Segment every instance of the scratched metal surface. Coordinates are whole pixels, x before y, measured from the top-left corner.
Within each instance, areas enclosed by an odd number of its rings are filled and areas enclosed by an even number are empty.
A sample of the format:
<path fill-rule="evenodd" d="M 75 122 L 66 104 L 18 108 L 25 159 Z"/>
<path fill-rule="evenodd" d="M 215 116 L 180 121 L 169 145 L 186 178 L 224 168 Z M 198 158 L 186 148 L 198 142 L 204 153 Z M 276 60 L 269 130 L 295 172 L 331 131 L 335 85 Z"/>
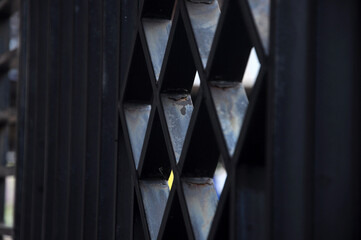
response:
<path fill-rule="evenodd" d="M 213 184 L 213 179 L 209 178 L 188 178 L 183 180 L 183 187 L 186 201 L 195 237 L 196 240 L 203 240 L 207 239 L 213 218 L 217 208 L 218 200 L 217 194 L 215 188 Z"/>
<path fill-rule="evenodd" d="M 162 94 L 161 98 L 162 100 L 164 110 L 167 124 L 169 131 L 174 152 L 177 163 L 178 163 L 181 153 L 186 134 L 189 124 L 193 110 L 193 105 L 191 97 L 189 94 Z"/>
<path fill-rule="evenodd" d="M 136 168 L 138 168 L 139 161 L 141 153 L 145 135 L 147 127 L 151 109 L 151 105 L 143 104 L 131 104 L 129 103 L 124 105 L 124 109 L 126 121 L 128 129 L 131 145 Z"/>
<path fill-rule="evenodd" d="M 172 23 L 171 20 L 157 19 L 143 18 L 143 25 L 149 50 L 150 52 L 152 63 L 156 79 L 158 80 L 160 73 L 164 57 L 167 44 Z"/>
<path fill-rule="evenodd" d="M 270 18 L 270 0 L 248 0 L 251 9 L 253 14 L 254 19 L 262 41 L 264 47 L 266 52 L 268 53 L 269 38 Z"/>
<path fill-rule="evenodd" d="M 158 234 L 164 212 L 169 194 L 169 188 L 166 180 L 140 180 L 140 187 L 142 195 L 149 231 L 151 239 L 157 239 Z"/>
<path fill-rule="evenodd" d="M 221 12 L 218 3 L 219 2 L 215 0 L 210 3 L 197 3 L 186 1 L 186 4 L 193 29 L 201 58 L 203 67 L 206 67 L 207 62 L 212 44 L 217 26 L 219 18 Z"/>
<path fill-rule="evenodd" d="M 227 144 L 228 150 L 231 156 L 233 155 L 235 148 L 241 129 L 243 122 L 244 117 L 248 106 L 248 99 L 244 88 L 242 83 L 236 82 L 211 82 L 210 88 L 213 99 L 215 104 L 216 110 L 223 133 Z"/>

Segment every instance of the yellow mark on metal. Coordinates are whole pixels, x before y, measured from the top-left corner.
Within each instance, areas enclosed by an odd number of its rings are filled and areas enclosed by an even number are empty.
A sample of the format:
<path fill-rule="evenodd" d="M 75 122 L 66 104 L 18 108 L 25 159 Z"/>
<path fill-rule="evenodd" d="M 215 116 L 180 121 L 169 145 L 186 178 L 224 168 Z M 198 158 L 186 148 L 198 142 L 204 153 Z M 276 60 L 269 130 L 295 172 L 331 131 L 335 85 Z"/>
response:
<path fill-rule="evenodd" d="M 174 175 L 172 170 L 171 173 L 169 177 L 168 182 L 169 189 L 173 188 L 172 187 L 172 186 L 174 179 Z"/>

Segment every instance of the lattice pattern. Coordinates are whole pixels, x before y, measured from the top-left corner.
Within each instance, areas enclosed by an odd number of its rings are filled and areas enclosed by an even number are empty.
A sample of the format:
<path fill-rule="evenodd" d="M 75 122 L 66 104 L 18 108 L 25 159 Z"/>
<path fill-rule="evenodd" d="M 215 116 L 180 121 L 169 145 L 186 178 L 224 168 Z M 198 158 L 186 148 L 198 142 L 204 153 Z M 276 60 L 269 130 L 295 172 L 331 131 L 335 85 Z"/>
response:
<path fill-rule="evenodd" d="M 263 0 L 221 0 L 146 0 L 140 7 L 140 13 L 137 25 L 138 31 L 133 46 L 132 55 L 120 96 L 120 119 L 125 135 L 130 163 L 134 167 L 131 174 L 134 184 L 133 239 L 227 239 L 229 224 L 229 209 L 231 205 L 231 186 L 238 183 L 238 171 L 242 171 L 244 164 L 264 164 L 264 158 L 256 153 L 264 151 L 261 138 L 264 127 L 255 125 L 261 123 L 264 116 L 266 57 L 268 49 L 269 0 Z M 248 96 L 242 82 L 251 50 L 254 46 L 261 66 L 256 83 L 251 92 L 247 88 Z M 222 192 L 216 192 L 213 179 L 217 166 L 224 166 L 228 176 Z M 175 176 L 171 189 L 168 185 L 168 179 L 172 171 Z M 200 88 L 194 83 L 196 71 L 200 79 Z M 262 131 L 256 136 L 252 137 L 252 131 Z M 256 151 L 254 160 L 249 158 Z"/>

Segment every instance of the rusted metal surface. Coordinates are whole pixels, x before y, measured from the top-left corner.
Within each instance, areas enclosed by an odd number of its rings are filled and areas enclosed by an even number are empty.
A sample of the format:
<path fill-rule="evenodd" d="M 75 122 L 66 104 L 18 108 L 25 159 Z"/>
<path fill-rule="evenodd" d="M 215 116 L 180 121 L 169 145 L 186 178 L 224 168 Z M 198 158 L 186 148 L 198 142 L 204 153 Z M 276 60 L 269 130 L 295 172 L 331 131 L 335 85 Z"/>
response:
<path fill-rule="evenodd" d="M 143 104 L 134 104 L 126 103 L 124 107 L 125 116 L 129 134 L 133 155 L 134 160 L 136 168 L 138 168 L 139 161 L 141 153 L 145 135 L 147 127 L 151 109 L 151 105 Z"/>
<path fill-rule="evenodd" d="M 141 191 L 148 225 L 150 237 L 152 240 L 157 239 L 158 234 L 164 212 L 169 194 L 169 188 L 166 180 L 140 180 L 140 187 Z"/>
<path fill-rule="evenodd" d="M 193 230 L 194 234 L 196 240 L 203 240 L 207 239 L 207 238 L 216 209 L 217 208 L 218 200 L 217 194 L 214 186 L 213 179 L 209 178 L 188 178 L 183 180 L 183 185 L 184 193 Z"/>
<path fill-rule="evenodd" d="M 227 145 L 230 155 L 233 155 L 240 132 L 243 122 L 244 117 L 248 106 L 248 99 L 244 88 L 242 83 L 236 82 L 212 82 L 210 87 L 216 110 Z"/>
<path fill-rule="evenodd" d="M 152 63 L 156 79 L 158 80 L 160 73 L 162 65 L 167 44 L 172 23 L 172 20 L 157 19 L 145 18 L 143 20 L 143 25 L 145 33 L 149 51 L 151 56 Z"/>
<path fill-rule="evenodd" d="M 266 52 L 268 52 L 269 44 L 270 18 L 270 0 L 248 0 L 250 7 L 252 11 L 255 22 L 260 36 L 261 40 Z"/>
<path fill-rule="evenodd" d="M 177 163 L 178 163 L 182 150 L 184 141 L 193 110 L 193 105 L 191 97 L 189 94 L 162 94 L 161 98 L 169 131 L 174 152 Z"/>
<path fill-rule="evenodd" d="M 203 66 L 205 67 L 207 63 L 208 58 L 214 37 L 218 22 L 219 18 L 221 12 L 218 3 L 219 2 L 215 0 L 210 3 L 204 3 L 204 1 L 197 3 L 186 1 L 186 4 L 191 22 L 193 30 L 198 47 Z"/>

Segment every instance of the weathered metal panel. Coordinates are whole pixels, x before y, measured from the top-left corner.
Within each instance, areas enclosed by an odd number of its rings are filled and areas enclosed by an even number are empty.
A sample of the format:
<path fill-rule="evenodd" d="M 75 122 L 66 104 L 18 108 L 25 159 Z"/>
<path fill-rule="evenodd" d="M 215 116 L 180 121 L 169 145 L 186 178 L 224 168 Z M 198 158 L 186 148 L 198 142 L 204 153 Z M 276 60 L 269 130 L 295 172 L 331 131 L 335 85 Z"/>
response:
<path fill-rule="evenodd" d="M 207 64 L 208 58 L 211 48 L 213 41 L 214 35 L 217 28 L 219 18 L 221 12 L 218 3 L 218 1 L 214 0 L 213 2 L 209 2 L 205 3 L 203 2 L 193 3 L 195 2 L 186 1 L 186 4 L 193 29 L 194 34 L 196 39 L 199 51 L 203 66 L 205 68 Z"/>
<path fill-rule="evenodd" d="M 270 1 L 272 0 L 248 0 L 254 19 L 257 29 L 266 52 L 269 52 L 269 46 L 270 24 Z"/>
<path fill-rule="evenodd" d="M 162 94 L 161 98 L 169 131 L 176 160 L 178 162 L 181 154 L 185 138 L 191 117 L 193 110 L 193 105 L 192 100 L 190 95 L 186 94 Z"/>
<path fill-rule="evenodd" d="M 224 136 L 227 143 L 228 150 L 230 155 L 232 156 L 235 150 L 236 145 L 242 126 L 244 117 L 246 113 L 248 105 L 248 99 L 244 88 L 242 83 L 236 82 L 212 82 L 210 88 L 213 99 L 216 109 L 219 121 L 221 125 Z"/>
<path fill-rule="evenodd" d="M 138 168 L 140 157 L 142 151 L 144 139 L 145 136 L 151 109 L 151 106 L 146 104 L 125 104 L 124 107 L 125 115 L 131 144 L 132 148 L 133 156 L 136 168 Z"/>
<path fill-rule="evenodd" d="M 145 210 L 150 236 L 152 240 L 156 240 L 158 235 L 159 230 L 168 198 L 169 194 L 169 187 L 166 180 L 141 180 L 139 186 L 140 184 L 140 189 L 142 194 L 143 202 Z"/>
<path fill-rule="evenodd" d="M 170 20 L 144 18 L 142 21 L 144 29 L 148 46 L 149 52 L 151 56 L 152 63 L 156 80 L 158 80 L 162 66 L 163 61 L 166 48 L 172 23 L 172 21 Z"/>
<path fill-rule="evenodd" d="M 205 240 L 207 239 L 216 210 L 218 202 L 218 199 L 217 195 L 212 178 L 187 178 L 183 180 L 183 186 L 185 198 L 187 205 L 190 218 L 193 228 L 194 235 L 196 240 Z"/>

